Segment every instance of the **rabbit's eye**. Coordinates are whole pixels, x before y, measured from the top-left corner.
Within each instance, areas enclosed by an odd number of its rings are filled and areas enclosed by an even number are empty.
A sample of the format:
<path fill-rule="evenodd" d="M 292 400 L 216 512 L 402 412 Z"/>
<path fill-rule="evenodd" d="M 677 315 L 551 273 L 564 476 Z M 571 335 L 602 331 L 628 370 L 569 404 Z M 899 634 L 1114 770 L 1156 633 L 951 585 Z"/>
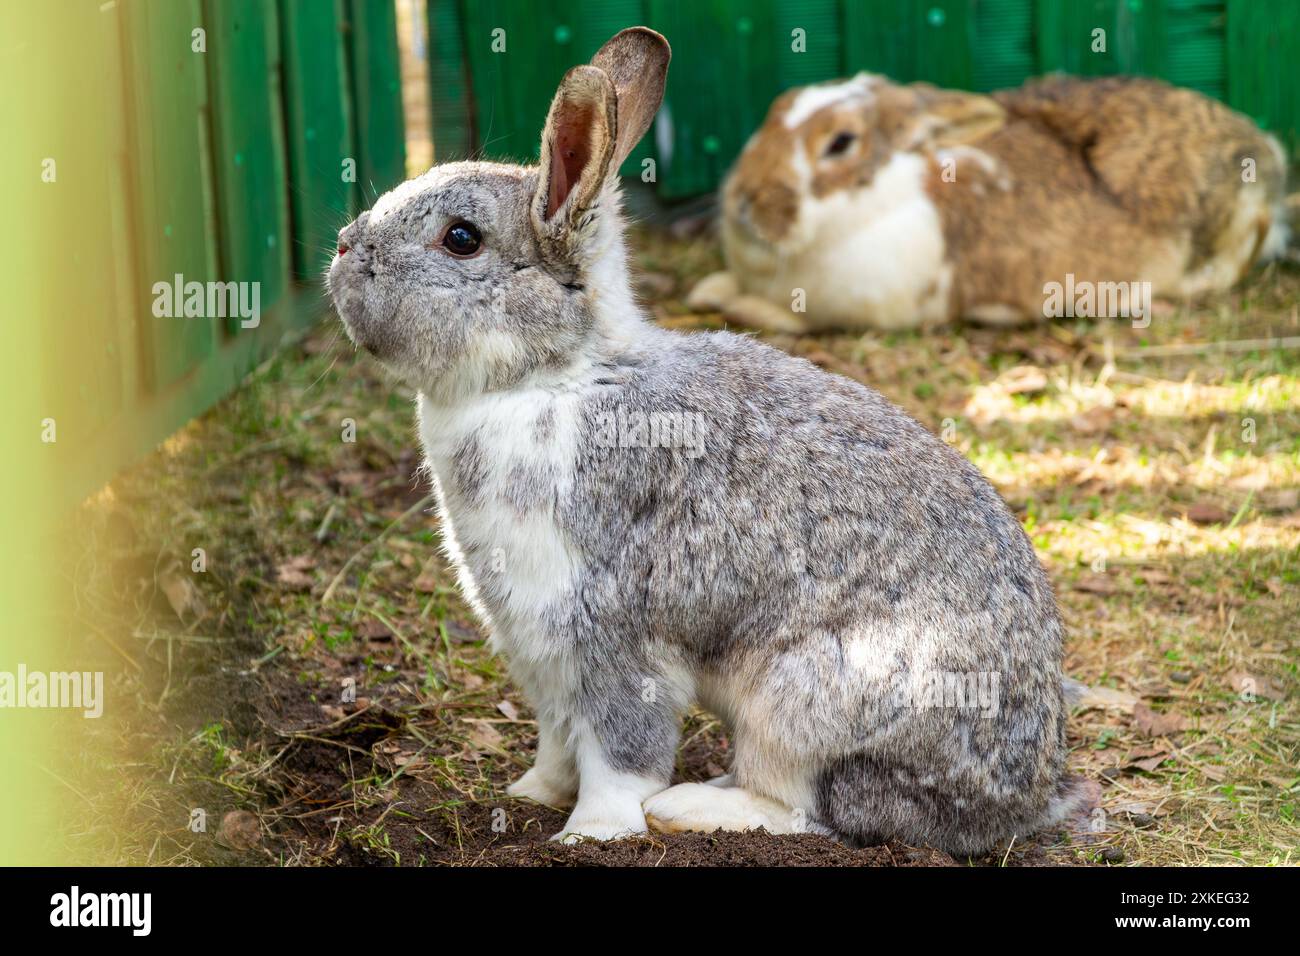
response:
<path fill-rule="evenodd" d="M 471 257 L 479 251 L 481 243 L 481 236 L 477 228 L 471 223 L 461 221 L 452 224 L 446 231 L 443 238 L 443 245 L 452 254 L 459 257 Z"/>
<path fill-rule="evenodd" d="M 827 157 L 837 156 L 846 152 L 857 138 L 855 134 L 845 132 L 841 132 L 835 136 L 826 148 L 823 154 Z"/>

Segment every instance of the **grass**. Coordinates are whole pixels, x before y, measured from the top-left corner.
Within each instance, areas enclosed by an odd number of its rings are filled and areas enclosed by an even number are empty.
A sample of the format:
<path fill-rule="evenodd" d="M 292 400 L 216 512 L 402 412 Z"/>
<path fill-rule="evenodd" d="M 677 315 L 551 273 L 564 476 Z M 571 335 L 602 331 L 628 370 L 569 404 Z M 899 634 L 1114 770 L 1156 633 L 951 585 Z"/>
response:
<path fill-rule="evenodd" d="M 136 863 L 409 864 L 532 862 L 690 862 L 692 852 L 762 860 L 736 841 L 642 840 L 627 858 L 539 843 L 563 819 L 557 812 L 504 798 L 503 786 L 530 764 L 536 724 L 453 587 L 420 479 L 409 395 L 351 349 L 333 324 L 260 369 L 242 388 L 84 506 L 67 544 L 77 555 L 70 623 L 93 631 L 129 707 L 105 723 L 70 785 L 87 804 L 68 840 L 87 861 Z M 1017 844 L 980 863 L 1283 864 L 1297 863 L 1300 721 L 1297 705 L 1297 623 L 1300 612 L 1300 350 L 1166 347 L 1300 335 L 1300 271 L 1274 265 L 1231 294 L 1202 304 L 1163 307 L 1148 330 L 1081 321 L 1023 330 L 948 329 L 930 333 L 771 337 L 774 344 L 878 388 L 975 461 L 1019 514 L 1055 584 L 1069 630 L 1067 672 L 1094 690 L 1070 722 L 1073 769 L 1102 785 L 1102 809 L 1086 830 Z M 683 330 L 720 326 L 718 317 L 686 315 L 679 302 L 693 279 L 715 265 L 712 243 L 645 231 L 636 241 L 654 318 Z M 685 780 L 722 772 L 728 744 L 723 729 L 702 713 L 688 720 L 678 769 Z M 780 845 L 788 860 L 827 862 L 838 851 L 803 836 Z M 195 808 L 207 813 L 206 833 L 189 827 Z M 193 572 L 194 548 L 203 548 L 207 570 Z"/>

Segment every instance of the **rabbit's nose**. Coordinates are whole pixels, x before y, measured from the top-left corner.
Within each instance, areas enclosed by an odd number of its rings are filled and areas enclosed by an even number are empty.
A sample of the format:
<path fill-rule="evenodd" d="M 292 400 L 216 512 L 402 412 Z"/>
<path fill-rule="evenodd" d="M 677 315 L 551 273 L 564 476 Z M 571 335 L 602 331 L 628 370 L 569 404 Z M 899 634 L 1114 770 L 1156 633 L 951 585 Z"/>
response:
<path fill-rule="evenodd" d="M 363 212 L 357 219 L 339 230 L 337 241 L 337 251 L 340 256 L 344 255 L 352 249 L 361 245 L 364 238 L 369 215 Z"/>

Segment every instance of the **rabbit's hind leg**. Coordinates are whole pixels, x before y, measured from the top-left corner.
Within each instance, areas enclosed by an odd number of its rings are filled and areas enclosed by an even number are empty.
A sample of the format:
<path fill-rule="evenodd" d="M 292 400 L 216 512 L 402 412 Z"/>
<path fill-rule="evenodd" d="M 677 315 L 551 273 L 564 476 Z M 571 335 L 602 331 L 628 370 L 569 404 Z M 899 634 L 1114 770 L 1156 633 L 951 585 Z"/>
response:
<path fill-rule="evenodd" d="M 754 295 L 741 295 L 730 301 L 722 311 L 723 317 L 748 328 L 779 334 L 804 334 L 810 331 L 810 327 L 799 313 Z"/>
<path fill-rule="evenodd" d="M 711 274 L 700 280 L 686 298 L 686 306 L 697 312 L 721 312 L 726 319 L 752 329 L 774 333 L 803 334 L 810 330 L 800 314 L 757 296 L 743 293 L 739 281 L 733 273 L 724 271 Z"/>
<path fill-rule="evenodd" d="M 810 829 L 803 814 L 775 801 L 755 794 L 739 786 L 718 786 L 705 783 L 684 783 L 666 789 L 646 800 L 643 806 L 648 825 L 659 832 L 672 833 L 689 831 L 712 832 L 716 830 L 741 831 L 763 828 L 770 833 L 781 834 L 805 832 Z"/>
<path fill-rule="evenodd" d="M 551 807 L 568 808 L 574 805 L 578 787 L 578 775 L 576 762 L 566 743 L 567 727 L 558 727 L 554 720 L 538 714 L 539 734 L 537 753 L 534 765 L 518 779 L 507 787 L 507 794 L 513 797 L 530 799 Z"/>
<path fill-rule="evenodd" d="M 734 274 L 728 271 L 721 271 L 710 274 L 697 282 L 685 299 L 686 306 L 696 312 L 722 312 L 729 302 L 741 294 L 740 284 Z"/>

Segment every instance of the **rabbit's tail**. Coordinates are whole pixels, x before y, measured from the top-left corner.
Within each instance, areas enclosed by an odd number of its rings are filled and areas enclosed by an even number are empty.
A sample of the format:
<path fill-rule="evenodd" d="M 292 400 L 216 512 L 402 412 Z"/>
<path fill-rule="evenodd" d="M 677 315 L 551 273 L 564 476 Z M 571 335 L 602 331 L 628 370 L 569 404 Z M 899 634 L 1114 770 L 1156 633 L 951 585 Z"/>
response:
<path fill-rule="evenodd" d="M 1285 198 L 1274 207 L 1269 228 L 1261 244 L 1258 257 L 1259 262 L 1267 262 L 1279 258 L 1292 258 L 1295 254 L 1294 249 L 1289 248 L 1300 239 L 1300 193 L 1295 193 Z"/>
<path fill-rule="evenodd" d="M 1063 697 L 1066 707 L 1071 710 L 1082 701 L 1087 690 L 1087 685 L 1077 680 L 1063 675 L 1062 682 Z"/>
<path fill-rule="evenodd" d="M 1076 815 L 1088 815 L 1100 802 L 1100 789 L 1097 783 L 1080 777 L 1063 776 L 1040 821 L 1040 826 L 1045 829 L 1055 826 Z M 1086 685 L 1070 677 L 1062 677 L 1063 697 L 1067 710 L 1072 709 L 1081 701 L 1087 689 Z"/>
<path fill-rule="evenodd" d="M 1066 776 L 1061 778 L 1055 794 L 1049 802 L 1038 824 L 1038 829 L 1049 829 L 1060 825 L 1073 818 L 1088 816 L 1099 803 L 1100 797 L 1100 787 L 1096 782 L 1077 777 Z"/>

